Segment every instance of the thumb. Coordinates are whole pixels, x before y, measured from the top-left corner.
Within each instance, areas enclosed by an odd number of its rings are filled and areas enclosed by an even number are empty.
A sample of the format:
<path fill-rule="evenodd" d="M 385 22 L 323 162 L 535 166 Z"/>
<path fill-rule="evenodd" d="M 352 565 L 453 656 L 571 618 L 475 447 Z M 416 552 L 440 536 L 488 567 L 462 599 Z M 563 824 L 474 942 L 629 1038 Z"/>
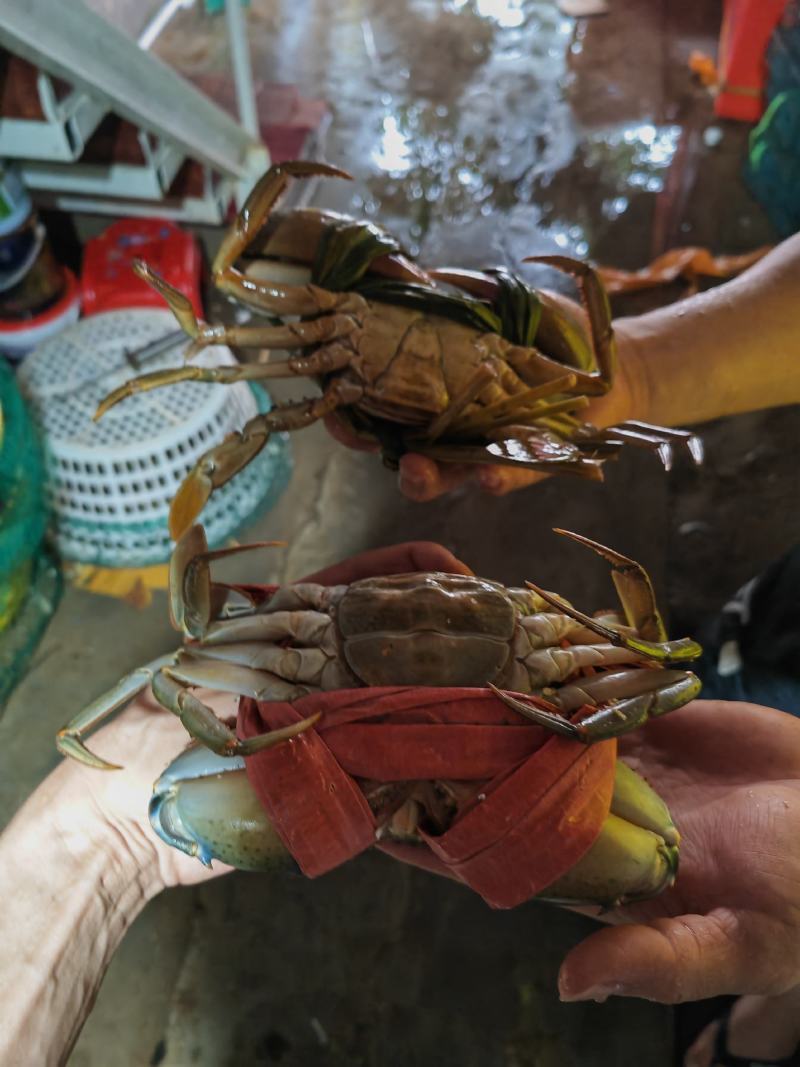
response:
<path fill-rule="evenodd" d="M 612 995 L 640 997 L 664 1003 L 671 1003 L 752 991 L 758 980 L 753 958 L 748 962 L 744 936 L 738 915 L 725 909 L 719 909 L 707 915 L 685 915 L 670 919 L 659 919 L 645 925 L 624 925 L 605 928 L 591 935 L 568 953 L 559 972 L 559 991 L 562 1001 L 603 1000 Z"/>

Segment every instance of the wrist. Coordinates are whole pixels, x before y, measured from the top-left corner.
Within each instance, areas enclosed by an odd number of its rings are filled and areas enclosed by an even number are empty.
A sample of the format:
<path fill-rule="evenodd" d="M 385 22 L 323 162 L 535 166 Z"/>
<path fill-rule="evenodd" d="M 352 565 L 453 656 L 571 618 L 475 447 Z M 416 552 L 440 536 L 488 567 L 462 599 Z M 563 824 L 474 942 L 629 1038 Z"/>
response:
<path fill-rule="evenodd" d="M 6 952 L 0 963 L 0 986 L 5 991 L 0 1012 L 0 1062 L 49 1064 L 63 1063 L 77 1036 L 116 949 L 140 911 L 160 887 L 152 867 L 120 833 L 77 789 L 73 775 L 58 768 L 29 798 L 0 836 L 0 895 L 4 901 L 3 935 Z"/>
<path fill-rule="evenodd" d="M 605 425 L 617 424 L 632 419 L 647 422 L 653 421 L 653 395 L 647 371 L 647 362 L 644 356 L 644 350 L 637 337 L 635 329 L 630 328 L 629 320 L 615 320 L 614 329 L 617 348 L 617 366 L 613 388 L 607 397 L 610 419 Z"/>
<path fill-rule="evenodd" d="M 155 845 L 141 825 L 134 820 L 113 816 L 114 802 L 107 794 L 126 787 L 124 781 L 112 781 L 117 772 L 88 771 L 65 760 L 37 789 L 17 814 L 7 830 L 21 854 L 32 866 L 45 846 L 70 882 L 92 884 L 101 891 L 104 903 L 117 912 L 117 918 L 124 922 L 132 921 L 147 901 L 164 888 Z"/>

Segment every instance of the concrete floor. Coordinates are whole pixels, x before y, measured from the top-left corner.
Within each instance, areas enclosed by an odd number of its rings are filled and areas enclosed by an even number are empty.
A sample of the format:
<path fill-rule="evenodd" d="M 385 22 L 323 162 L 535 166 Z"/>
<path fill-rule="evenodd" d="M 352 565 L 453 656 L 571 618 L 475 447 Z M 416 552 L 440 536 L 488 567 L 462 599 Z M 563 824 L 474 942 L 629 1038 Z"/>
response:
<path fill-rule="evenodd" d="M 560 16 L 550 0 L 411 0 L 407 3 L 252 0 L 252 41 L 256 75 L 329 98 L 335 110 L 327 157 L 357 175 L 354 184 L 321 187 L 319 203 L 381 219 L 427 261 L 518 266 L 521 256 L 558 249 L 633 268 L 676 242 L 706 244 L 718 252 L 746 251 L 772 236 L 738 179 L 748 130 L 725 124 L 717 147 L 702 134 L 713 121 L 707 99 L 689 83 L 685 62 L 692 48 L 714 49 L 718 4 L 673 5 L 666 0 L 611 0 L 608 17 L 577 24 Z M 673 1061 L 670 1010 L 640 1001 L 569 1007 L 555 997 L 555 977 L 561 956 L 590 929 L 590 922 L 537 904 L 496 914 L 460 888 L 369 854 L 317 882 L 239 874 L 156 900 L 136 924 L 115 960 L 70 1066 L 91 1067 L 282 1064 L 471 1067 L 665 1067 Z M 611 602 L 611 588 L 602 565 L 552 535 L 553 525 L 577 529 L 643 561 L 681 628 L 696 627 L 735 587 L 797 538 L 798 467 L 786 442 L 798 440 L 798 415 L 788 410 L 727 420 L 704 430 L 709 461 L 700 472 L 681 464 L 667 477 L 647 455 L 629 454 L 610 470 L 604 487 L 557 480 L 495 502 L 466 490 L 424 507 L 406 502 L 376 458 L 333 446 L 319 426 L 294 436 L 295 475 L 278 507 L 244 536 L 287 539 L 289 549 L 266 559 L 259 580 L 290 580 L 361 549 L 421 536 L 443 542 L 484 575 L 511 582 L 530 577 L 592 608 Z M 0 813 L 7 817 L 54 763 L 55 727 L 125 671 L 172 646 L 163 596 L 141 614 L 124 604 L 69 590 L 28 674 L 0 722 L 0 750 L 13 773 L 0 779 Z M 223 27 L 190 11 L 161 42 L 162 54 L 191 73 L 225 66 Z"/>

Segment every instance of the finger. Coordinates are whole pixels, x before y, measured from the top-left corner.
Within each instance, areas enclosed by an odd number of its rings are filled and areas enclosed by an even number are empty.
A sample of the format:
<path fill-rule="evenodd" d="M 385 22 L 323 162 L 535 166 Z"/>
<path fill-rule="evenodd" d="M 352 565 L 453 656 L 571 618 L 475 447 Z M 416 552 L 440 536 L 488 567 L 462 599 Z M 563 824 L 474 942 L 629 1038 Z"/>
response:
<path fill-rule="evenodd" d="M 686 915 L 671 919 L 658 919 L 647 925 L 625 925 L 605 928 L 591 935 L 568 954 L 562 965 L 559 976 L 559 991 L 562 1001 L 605 1000 L 610 995 L 639 997 L 664 1003 L 675 1003 L 727 994 L 763 991 L 768 980 L 758 959 L 766 954 L 753 951 L 738 915 L 727 909 L 718 909 L 706 915 Z"/>
<path fill-rule="evenodd" d="M 473 464 L 437 463 L 421 454 L 409 453 L 401 457 L 399 486 L 404 495 L 418 502 L 427 502 L 466 483 L 473 483 L 492 495 L 502 496 L 512 491 L 526 487 L 549 476 L 545 474 L 521 468 Z"/>
<path fill-rule="evenodd" d="M 526 487 L 548 478 L 548 474 L 528 469 L 485 465 L 478 467 L 475 474 L 475 479 L 480 487 L 485 491 L 497 496 L 503 496 L 509 493 Z"/>
<path fill-rule="evenodd" d="M 399 467 L 399 487 L 401 492 L 410 499 L 419 502 L 427 502 L 462 485 L 472 477 L 474 469 L 471 465 L 451 464 L 439 464 L 428 458 L 416 453 L 409 453 L 401 457 Z"/>
<path fill-rule="evenodd" d="M 472 571 L 448 550 L 435 542 L 418 541 L 405 543 L 366 552 L 314 574 L 303 580 L 327 585 L 348 584 L 364 578 L 383 575 L 435 571 L 455 574 L 472 575 Z"/>

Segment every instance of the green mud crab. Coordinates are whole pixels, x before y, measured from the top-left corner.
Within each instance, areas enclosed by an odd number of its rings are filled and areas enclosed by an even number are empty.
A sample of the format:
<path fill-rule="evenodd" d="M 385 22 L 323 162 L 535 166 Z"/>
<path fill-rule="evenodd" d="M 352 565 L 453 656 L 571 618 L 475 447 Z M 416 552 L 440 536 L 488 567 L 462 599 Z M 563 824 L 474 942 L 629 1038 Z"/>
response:
<path fill-rule="evenodd" d="M 584 537 L 558 530 L 601 555 L 610 565 L 623 611 L 590 616 L 532 583 L 517 589 L 476 577 L 426 573 L 364 579 L 345 587 L 301 583 L 281 587 L 263 603 L 211 581 L 210 562 L 249 546 L 208 551 L 201 526 L 193 526 L 178 543 L 171 562 L 170 603 L 172 621 L 185 637 L 181 649 L 134 672 L 77 716 L 57 734 L 59 751 L 99 769 L 115 769 L 88 751 L 83 739 L 89 730 L 149 685 L 162 705 L 179 717 L 196 744 L 175 760 L 155 785 L 150 817 L 157 832 L 168 843 L 208 863 L 214 857 L 241 867 L 263 869 L 286 853 L 247 780 L 242 757 L 282 743 L 315 724 L 320 715 L 242 741 L 193 693 L 192 686 L 205 686 L 267 701 L 293 701 L 311 692 L 374 686 L 429 686 L 490 687 L 520 718 L 584 745 L 619 736 L 694 699 L 701 683 L 685 666 L 702 653 L 693 639 L 668 640 L 648 575 L 639 564 Z M 599 838 L 581 862 L 545 894 L 549 898 L 614 903 L 659 892 L 675 878 L 678 836 L 662 800 L 632 771 L 619 762 L 611 810 Z M 361 783 L 384 837 L 414 842 L 418 828 L 431 818 L 445 826 L 458 807 L 457 784 L 408 782 L 387 789 L 378 783 Z M 578 724 L 569 720 L 578 708 L 586 712 Z"/>
<path fill-rule="evenodd" d="M 477 272 L 449 269 L 424 271 L 401 252 L 398 243 L 379 227 L 327 212 L 297 211 L 276 222 L 269 215 L 291 177 L 314 175 L 348 178 L 347 173 L 325 164 L 296 162 L 273 166 L 257 184 L 221 245 L 211 270 L 216 287 L 255 310 L 285 320 L 276 325 L 227 327 L 198 321 L 188 299 L 140 261 L 136 272 L 159 291 L 192 341 L 186 356 L 216 342 L 262 349 L 301 349 L 304 353 L 285 359 L 210 369 L 191 364 L 145 374 L 123 384 L 101 402 L 96 418 L 127 396 L 184 380 L 222 382 L 300 377 L 313 378 L 321 388 L 320 396 L 275 408 L 256 417 L 205 454 L 185 479 L 172 504 L 169 527 L 176 540 L 196 519 L 213 490 L 225 484 L 253 459 L 273 433 L 298 429 L 332 415 L 355 437 L 380 445 L 386 464 L 393 466 L 404 452 L 415 451 L 442 462 L 503 464 L 601 479 L 603 463 L 628 443 L 657 450 L 668 467 L 674 443 L 686 444 L 697 463 L 701 458 L 700 442 L 690 433 L 631 421 L 604 431 L 580 420 L 581 409 L 612 386 L 615 370 L 615 349 L 608 299 L 597 274 L 588 264 L 563 256 L 541 256 L 528 259 L 571 275 L 577 283 L 589 322 L 589 339 L 560 304 L 504 269 Z M 235 264 L 252 251 L 260 257 L 243 273 Z"/>

